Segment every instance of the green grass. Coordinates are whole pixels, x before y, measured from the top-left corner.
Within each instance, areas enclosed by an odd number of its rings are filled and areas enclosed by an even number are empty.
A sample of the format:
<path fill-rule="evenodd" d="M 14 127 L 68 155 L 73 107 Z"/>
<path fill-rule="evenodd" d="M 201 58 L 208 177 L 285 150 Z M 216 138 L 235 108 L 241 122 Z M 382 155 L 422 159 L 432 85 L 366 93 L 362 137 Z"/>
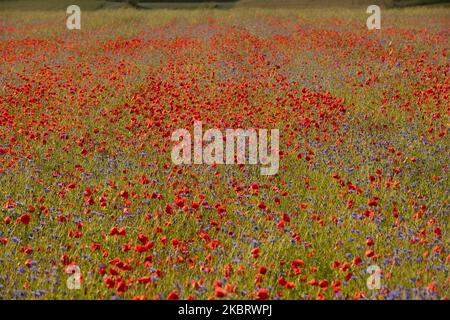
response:
<path fill-rule="evenodd" d="M 65 5 L 55 2 L 29 12 L 29 1 L 0 2 L 2 27 L 14 27 L 12 31 L 0 33 L 0 39 L 5 59 L 15 57 L 19 59 L 2 64 L 2 79 L 17 86 L 28 83 L 34 88 L 47 84 L 37 105 L 30 103 L 26 92 L 14 92 L 1 82 L 2 110 L 15 117 L 15 125 L 1 127 L 0 145 L 9 145 L 11 136 L 17 137 L 16 154 L 3 157 L 0 178 L 1 217 L 11 216 L 12 224 L 0 224 L 0 236 L 9 238 L 8 244 L 0 246 L 0 298 L 12 299 L 17 290 L 47 289 L 46 299 L 110 299 L 116 290 L 106 288 L 98 268 L 113 258 L 128 259 L 134 270 L 121 273 L 127 281 L 152 273 L 142 264 L 144 255 L 121 250 L 125 242 L 136 244 L 138 232 L 146 232 L 155 242 L 153 268 L 164 272 L 158 282 L 147 287 L 130 283 L 124 299 L 139 295 L 164 299 L 171 290 L 179 290 L 183 299 L 190 295 L 204 300 L 213 295 L 213 281 L 220 280 L 238 288 L 229 298 L 254 298 L 256 270 L 262 264 L 269 270 L 259 287 L 273 287 L 272 299 L 282 290 L 283 298 L 293 299 L 314 298 L 322 290 L 305 282 L 312 279 L 343 280 L 345 273 L 329 267 L 334 260 L 350 262 L 356 256 L 363 257 L 363 267 L 350 267 L 355 278 L 342 285 L 342 297 L 352 299 L 356 293 L 363 292 L 370 298 L 386 299 L 389 291 L 400 291 L 398 298 L 420 298 L 428 284 L 435 282 L 438 287 L 435 298 L 448 297 L 448 194 L 448 174 L 444 167 L 448 160 L 449 141 L 446 137 L 438 138 L 435 133 L 449 126 L 447 107 L 428 100 L 417 106 L 414 112 L 406 112 L 398 107 L 405 100 L 415 101 L 415 91 L 442 85 L 439 96 L 444 101 L 446 79 L 442 70 L 448 65 L 444 33 L 448 30 L 449 9 L 435 8 L 386 9 L 382 14 L 382 31 L 369 33 L 365 28 L 366 8 L 326 9 L 313 8 L 301 9 L 236 8 L 228 10 L 136 10 L 128 8 L 97 10 L 103 2 L 82 2 L 82 30 L 72 32 L 65 29 Z M 182 174 L 169 174 L 163 164 L 170 163 L 170 154 L 151 144 L 165 145 L 154 125 L 142 132 L 126 130 L 133 116 L 139 122 L 161 116 L 163 126 L 170 125 L 169 114 L 133 114 L 123 104 L 132 104 L 131 93 L 151 93 L 160 87 L 161 104 L 182 103 L 184 95 L 174 99 L 167 88 L 153 85 L 151 79 L 173 83 L 176 88 L 186 88 L 177 75 L 196 78 L 201 88 L 187 101 L 214 101 L 224 96 L 248 95 L 246 103 L 264 107 L 263 111 L 273 115 L 286 134 L 301 121 L 288 105 L 276 105 L 276 98 L 287 98 L 284 89 L 268 71 L 265 64 L 251 65 L 247 57 L 262 59 L 263 55 L 272 63 L 281 65 L 279 75 L 285 75 L 293 96 L 299 96 L 303 87 L 345 99 L 347 113 L 338 120 L 338 131 L 327 121 L 323 124 L 331 138 L 316 144 L 316 134 L 323 134 L 322 127 L 294 136 L 291 146 L 283 145 L 286 154 L 278 175 L 272 178 L 261 177 L 257 168 L 218 167 L 188 166 Z M 228 215 L 223 220 L 212 210 L 174 211 L 173 215 L 156 218 L 173 199 L 175 190 L 186 186 L 192 189 L 189 197 L 196 198 L 201 192 L 209 203 L 226 203 Z M 235 78 L 255 87 L 255 93 L 245 91 L 245 86 L 222 96 L 217 81 L 208 80 L 211 74 L 230 71 L 207 60 L 234 61 L 235 66 L 259 71 L 254 78 L 248 75 Z M 143 211 L 133 217 L 121 213 L 124 203 L 117 195 L 121 189 L 133 190 L 139 195 L 157 190 L 166 198 L 143 205 L 140 198 L 129 205 L 131 212 Z M 65 252 L 82 268 L 84 280 L 82 290 L 67 290 L 67 276 L 59 259 Z M 171 246 L 163 246 L 157 228 L 161 228 L 169 241 L 173 238 L 185 241 L 195 261 L 193 269 L 187 263 L 174 263 L 179 252 Z M 365 268 L 372 263 L 380 264 L 385 272 L 382 292 L 367 291 Z M 262 188 L 259 195 L 245 194 L 241 203 L 231 185 L 231 176 L 245 186 L 254 181 L 271 188 Z M 37 210 L 29 226 L 15 224 L 15 218 L 28 210 L 28 205 L 42 205 L 49 209 L 47 213 Z M 375 195 L 381 199 L 375 219 L 355 218 L 355 212 L 362 213 Z M 302 239 L 300 243 L 291 242 L 292 234 L 276 227 L 281 213 L 289 213 L 291 220 L 288 228 Z M 304 158 L 306 141 L 314 151 L 314 165 L 297 160 L 294 145 L 298 142 Z M 65 87 L 57 86 L 66 82 L 89 91 L 97 85 L 105 86 L 105 90 L 69 96 Z M 119 45 L 134 38 L 143 39 L 145 48 L 106 50 L 107 45 Z M 33 131 L 44 133 L 51 126 L 46 145 L 18 132 L 28 126 Z M 364 257 L 366 236 L 374 237 L 378 262 Z M 333 172 L 365 190 L 361 193 L 349 192 L 332 177 Z M 215 250 L 203 249 L 207 244 L 199 236 L 205 230 L 222 244 Z M 87 185 L 97 190 L 94 207 L 85 207 L 83 193 Z M 32 270 L 23 266 L 28 256 L 19 250 L 28 244 L 35 250 L 30 257 L 38 263 Z M 304 259 L 305 265 L 300 276 L 293 275 L 289 262 L 294 259 Z M 84 136 L 93 154 L 83 157 L 75 141 Z M 292 290 L 281 289 L 275 282 L 282 274 L 297 286 Z M 126 239 L 108 236 L 109 229 L 118 225 L 127 229 Z M 63 198 L 57 196 L 61 184 L 76 181 L 77 186 Z M 220 37 L 211 39 L 201 33 L 206 24 L 223 32 Z M 276 207 L 270 199 L 276 195 L 275 186 L 289 193 Z M 370 76 L 369 70 L 381 77 L 378 83 L 354 88 Z M 82 238 L 69 238 L 77 220 L 83 221 Z M 252 239 L 258 239 L 261 255 L 256 261 L 251 255 Z M 89 248 L 96 241 L 109 250 L 108 258 Z M 383 183 L 371 185 L 367 178 L 382 169 Z M 156 181 L 154 186 L 146 187 L 137 182 L 143 173 Z M 431 218 L 442 228 L 443 238 L 434 238 Z M 394 61 L 408 65 L 409 76 L 400 75 Z M 271 212 L 263 213 L 255 207 L 261 200 L 271 205 Z M 99 207 L 97 199 L 104 192 L 108 193 L 108 207 Z M 421 205 L 427 205 L 427 215 L 421 219 L 413 219 Z M 202 279 L 206 291 L 196 290 L 190 281 Z M 267 119 L 262 113 L 248 119 L 249 125 L 258 120 L 265 124 Z M 400 182 L 397 188 L 385 186 L 388 175 Z M 228 263 L 233 266 L 234 273 L 225 280 L 223 270 Z M 104 140 L 109 150 L 105 156 L 95 149 Z M 5 207 L 8 194 L 18 204 L 13 210 Z M 427 231 L 422 244 L 411 242 L 423 230 Z M 285 65 L 275 61 L 279 52 L 290 59 Z M 226 106 L 236 114 L 239 106 L 232 100 Z M 212 109 L 217 118 L 230 115 L 220 109 Z M 60 214 L 67 216 L 69 223 L 59 223 L 56 218 Z M 54 67 L 52 76 L 44 72 L 44 64 Z M 109 80 L 112 73 L 120 72 L 120 81 Z M 306 116 L 321 119 L 313 108 Z M 117 183 L 117 190 L 105 184 L 108 179 Z M 72 138 L 68 141 L 58 138 L 64 131 Z M 398 94 L 402 98 L 383 101 L 383 94 L 389 98 Z M 396 206 L 402 219 L 396 219 L 392 213 Z M 444 248 L 442 253 L 431 253 L 436 246 Z M 389 151 L 390 145 L 403 154 L 397 155 Z M 44 126 L 45 115 L 55 122 Z M 392 57 L 392 61 L 382 62 L 379 56 Z M 75 164 L 81 164 L 86 172 L 75 170 Z M 211 267 L 211 273 L 202 272 L 201 266 Z M 354 200 L 354 208 L 347 208 L 347 200 Z M 20 74 L 36 80 L 30 82 L 20 78 Z M 40 44 L 29 43 L 29 38 L 44 42 Z M 154 218 L 146 221 L 144 213 L 152 214 Z M 6 164 L 15 159 L 16 163 L 9 169 Z M 20 244 L 13 242 L 13 236 L 22 239 Z M 137 151 L 141 143 L 146 156 Z M 115 108 L 123 111 L 115 119 Z M 62 172 L 60 177 L 52 176 L 53 171 Z M 433 135 L 425 130 L 434 125 Z M 329 288 L 325 297 L 334 298 Z M 93 128 L 100 128 L 100 134 L 93 134 Z M 431 121 L 438 111 L 441 117 Z M 177 64 L 172 70 L 167 62 Z M 429 77 L 427 66 L 434 72 Z M 144 168 L 141 162 L 152 163 Z M 307 176 L 310 188 L 304 184 Z M 126 66 L 119 70 L 120 61 Z"/>

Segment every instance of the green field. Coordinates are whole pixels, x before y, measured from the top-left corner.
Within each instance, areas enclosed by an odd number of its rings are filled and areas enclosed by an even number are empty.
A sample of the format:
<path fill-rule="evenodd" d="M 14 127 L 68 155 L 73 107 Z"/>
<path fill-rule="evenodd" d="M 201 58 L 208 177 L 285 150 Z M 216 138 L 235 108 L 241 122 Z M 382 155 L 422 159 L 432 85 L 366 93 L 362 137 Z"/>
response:
<path fill-rule="evenodd" d="M 449 83 L 448 47 L 450 15 L 448 6 L 383 9 L 381 30 L 366 30 L 366 6 L 352 5 L 345 8 L 266 8 L 242 0 L 229 10 L 204 9 L 169 9 L 137 10 L 123 4 L 98 1 L 77 1 L 81 8 L 81 30 L 66 30 L 65 2 L 0 1 L 0 70 L 0 299 L 440 299 L 449 298 L 449 177 L 448 173 Z M 172 131 L 181 128 L 190 129 L 197 118 L 210 128 L 280 128 L 280 169 L 276 176 L 261 176 L 258 165 L 173 165 L 170 156 Z M 367 287 L 368 267 L 374 265 L 381 269 L 381 287 L 375 291 Z M 68 267 L 76 265 L 82 273 L 81 289 L 67 288 Z"/>

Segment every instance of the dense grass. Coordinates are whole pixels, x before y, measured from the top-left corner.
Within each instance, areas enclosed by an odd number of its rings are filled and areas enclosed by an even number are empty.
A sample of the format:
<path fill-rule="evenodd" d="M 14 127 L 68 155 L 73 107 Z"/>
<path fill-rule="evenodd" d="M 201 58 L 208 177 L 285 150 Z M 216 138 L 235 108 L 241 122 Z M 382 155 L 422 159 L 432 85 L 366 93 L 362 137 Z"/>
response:
<path fill-rule="evenodd" d="M 367 31 L 365 9 L 247 10 L 138 10 L 128 9 L 83 11 L 81 31 L 65 30 L 65 11 L 24 11 L 17 7 L 2 10 L 0 44 L 4 60 L 1 65 L 0 111 L 3 116 L 0 129 L 0 194 L 2 222 L 0 226 L 0 298 L 58 299 L 163 298 L 173 297 L 203 299 L 220 296 L 220 287 L 226 292 L 225 298 L 257 298 L 266 288 L 271 299 L 307 299 L 311 298 L 436 299 L 448 297 L 448 225 L 448 124 L 448 9 L 423 8 L 384 10 L 381 31 Z M 191 129 L 194 118 L 199 118 L 209 127 L 280 128 L 282 154 L 280 172 L 274 177 L 260 176 L 257 166 L 173 166 L 170 160 L 170 133 L 177 128 Z M 370 291 L 366 285 L 368 265 L 379 265 L 383 271 L 382 290 Z M 84 280 L 80 290 L 69 290 L 66 285 L 68 263 L 80 266 Z M 137 234 L 146 235 L 155 245 L 141 254 L 135 247 L 145 242 Z M 126 229 L 126 236 L 110 235 L 113 227 Z M 28 213 L 32 219 L 27 225 L 16 220 Z M 175 200 L 184 198 L 187 205 L 178 207 Z M 193 203 L 208 202 L 198 208 Z"/>

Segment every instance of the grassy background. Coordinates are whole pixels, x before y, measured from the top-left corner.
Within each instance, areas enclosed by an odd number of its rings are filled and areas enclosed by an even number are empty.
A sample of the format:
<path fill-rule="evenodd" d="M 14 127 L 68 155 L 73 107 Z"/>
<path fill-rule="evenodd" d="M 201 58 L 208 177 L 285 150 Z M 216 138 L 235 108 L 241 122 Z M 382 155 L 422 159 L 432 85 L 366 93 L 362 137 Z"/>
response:
<path fill-rule="evenodd" d="M 248 42 L 237 35 L 230 35 L 231 45 L 214 44 L 189 27 L 207 25 L 206 16 L 216 20 L 219 31 L 237 25 L 262 41 L 276 37 L 264 32 L 280 32 L 280 24 L 267 25 L 273 19 L 287 23 L 299 23 L 317 37 L 317 41 L 306 33 L 289 35 L 291 40 L 278 48 L 292 58 L 291 64 L 281 66 L 283 73 L 301 82 L 300 73 L 310 80 L 311 75 L 317 75 L 317 83 L 307 84 L 345 98 L 348 105 L 354 104 L 346 123 L 349 132 L 342 133 L 347 141 L 337 153 L 321 154 L 335 145 L 333 141 L 315 150 L 319 163 L 314 170 L 291 156 L 283 161 L 289 168 L 281 170 L 278 179 L 290 182 L 285 188 L 292 194 L 277 210 L 281 212 L 296 212 L 290 227 L 301 231 L 302 238 L 312 244 L 316 256 L 307 257 L 311 250 L 294 246 L 288 233 L 283 233 L 254 209 L 229 203 L 228 227 L 237 233 L 234 239 L 222 230 L 212 230 L 210 235 L 223 241 L 223 250 L 214 255 L 215 272 L 203 275 L 197 267 L 193 270 L 156 261 L 154 266 L 166 272 L 156 289 L 149 287 L 145 294 L 164 297 L 177 285 L 183 288 L 183 298 L 194 292 L 188 281 L 202 277 L 208 290 L 220 276 L 222 265 L 238 255 L 247 269 L 243 274 L 234 274 L 228 281 L 248 291 L 254 290 L 255 264 L 249 253 L 252 247 L 248 237 L 253 236 L 261 240 L 262 255 L 257 263 L 271 268 L 262 285 L 274 285 L 280 274 L 279 260 L 300 257 L 305 259 L 307 267 L 317 266 L 319 272 L 307 273 L 308 278 L 331 279 L 342 276 L 329 267 L 334 258 L 345 262 L 347 253 L 364 256 L 364 242 L 367 234 L 376 239 L 376 252 L 395 262 L 387 266 L 389 278 L 383 281 L 391 289 L 422 288 L 433 281 L 444 285 L 448 274 L 441 270 L 445 256 L 430 254 L 433 244 L 444 246 L 443 241 L 435 240 L 426 220 L 412 220 L 417 204 L 430 204 L 429 214 L 442 223 L 444 239 L 448 239 L 448 178 L 433 183 L 431 175 L 442 175 L 441 165 L 447 161 L 448 139 L 424 145 L 420 138 L 427 125 L 418 110 L 412 121 L 390 101 L 383 112 L 373 112 L 370 108 L 381 108 L 380 89 L 413 101 L 412 90 L 423 89 L 420 84 L 433 79 L 411 69 L 411 76 L 399 77 L 398 69 L 377 59 L 393 42 L 392 55 L 404 63 L 423 61 L 431 65 L 445 65 L 444 57 L 432 53 L 445 47 L 439 35 L 448 25 L 448 12 L 439 8 L 388 9 L 383 15 L 381 33 L 367 33 L 365 8 L 323 9 L 258 8 L 247 10 L 252 2 L 241 0 L 233 10 L 136 10 L 129 8 L 113 10 L 96 10 L 122 8 L 125 4 L 100 1 L 77 1 L 83 10 L 82 30 L 74 33 L 65 29 L 65 8 L 69 1 L 2 1 L 1 21 L 5 27 L 14 26 L 15 30 L 0 33 L 6 55 L 23 58 L 4 66 L 3 78 L 12 83 L 23 83 L 16 75 L 23 74 L 30 78 L 40 76 L 43 63 L 62 65 L 63 71 L 58 79 L 91 88 L 97 84 L 106 86 L 88 105 L 90 115 L 67 110 L 78 106 L 74 100 L 60 106 L 64 113 L 60 121 L 80 136 L 90 128 L 98 126 L 109 133 L 112 125 L 99 113 L 123 104 L 127 99 L 123 88 L 116 89 L 113 80 L 108 80 L 118 58 L 126 59 L 131 71 L 123 80 L 127 90 L 146 91 L 144 78 L 149 70 L 165 81 L 171 81 L 159 58 L 180 63 L 181 73 L 190 74 L 189 66 L 208 71 L 207 56 L 211 49 L 220 58 L 241 61 L 228 53 L 236 45 L 244 57 L 248 55 Z M 88 299 L 111 298 L 111 290 L 106 289 L 96 269 L 99 263 L 107 263 L 100 253 L 80 249 L 80 243 L 87 248 L 94 240 L 110 250 L 110 257 L 128 257 L 121 250 L 121 239 L 100 237 L 119 222 L 109 218 L 118 213 L 114 208 L 94 209 L 103 213 L 103 217 L 85 217 L 82 195 L 86 183 L 80 178 L 76 189 L 63 200 L 50 193 L 44 204 L 50 208 L 61 208 L 65 214 L 85 220 L 84 237 L 79 240 L 68 239 L 67 232 L 74 224 L 59 224 L 51 218 L 34 216 L 28 230 L 18 224 L 0 225 L 0 229 L 7 237 L 17 236 L 34 247 L 52 245 L 45 253 L 35 252 L 36 267 L 25 273 L 16 272 L 27 257 L 19 252 L 21 246 L 11 241 L 0 249 L 0 275 L 10 275 L 2 279 L 3 291 L 0 297 L 11 298 L 16 290 L 29 283 L 32 289 L 47 289 L 50 293 L 43 298 Z M 35 197 L 46 197 L 44 186 L 51 186 L 55 192 L 60 181 L 47 173 L 59 167 L 76 176 L 72 164 L 79 163 L 95 176 L 87 183 L 104 187 L 106 178 L 116 181 L 125 189 L 122 171 L 132 163 L 131 176 L 139 171 L 134 167 L 141 159 L 134 145 L 119 146 L 114 161 L 118 166 L 110 173 L 98 169 L 108 167 L 110 163 L 94 157 L 82 157 L 77 150 L 63 151 L 59 137 L 50 135 L 45 147 L 37 140 L 30 141 L 30 150 L 37 158 L 1 175 L 0 180 L 2 196 L 11 195 L 25 207 L 35 203 Z M 393 190 L 380 185 L 377 191 L 385 217 L 381 224 L 353 219 L 340 194 L 342 190 L 331 177 L 331 171 L 337 171 L 346 179 L 363 184 L 378 167 L 386 174 L 392 172 L 393 160 L 402 168 L 400 189 Z M 145 222 L 143 217 L 127 218 L 120 224 L 128 229 L 128 239 L 135 240 L 140 226 L 145 226 L 146 233 L 160 225 L 168 236 L 183 239 L 195 238 L 198 227 L 196 220 L 178 210 L 168 221 Z M 118 50 L 109 55 L 104 45 L 136 37 L 151 43 L 154 33 L 169 45 L 176 41 L 165 37 L 194 38 L 197 45 L 171 51 L 156 44 L 143 50 Z M 66 275 L 60 266 L 49 275 L 47 268 L 62 255 L 61 246 L 69 243 L 74 244 L 66 252 L 78 262 L 85 275 L 84 291 L 66 291 L 65 284 Z M 201 191 L 205 191 L 211 203 L 235 194 L 228 189 L 226 175 L 192 169 L 202 178 Z M 350 85 L 342 85 L 341 76 L 351 77 L 353 82 L 364 81 L 355 77 L 357 69 L 363 71 L 362 78 L 369 77 L 366 70 L 380 70 L 381 83 L 363 87 L 355 93 Z M 354 270 L 356 278 L 343 288 L 345 296 L 351 298 L 356 290 L 364 290 L 366 274 L 363 268 Z M 295 279 L 297 288 L 285 294 L 285 298 L 298 299 L 304 292 L 315 298 L 317 289 Z M 161 169 L 151 175 L 160 182 L 156 187 L 165 196 L 171 197 L 172 191 L 167 182 L 166 171 Z M 405 154 L 375 162 L 370 157 L 383 156 L 385 140 Z M 421 229 L 428 230 L 429 245 L 420 246 L 407 242 Z M 232 173 L 240 180 L 267 183 L 256 171 L 243 175 L 234 168 Z M 399 228 L 391 227 L 395 220 L 390 213 L 395 201 L 403 219 Z M 356 206 L 364 208 L 372 192 L 369 185 L 364 185 L 371 193 L 355 196 Z M 158 243 L 154 249 L 164 258 L 173 256 L 177 252 Z M 128 114 L 121 122 L 113 125 L 131 141 L 134 134 L 123 130 L 129 119 Z M 333 28 L 360 42 L 355 49 L 340 39 L 339 32 L 333 32 Z M 309 210 L 324 212 L 325 229 L 312 219 Z M 92 66 L 92 75 L 81 77 L 77 63 Z M 41 221 L 45 225 L 31 242 L 27 237 Z M 141 264 L 130 274 L 134 278 L 148 274 Z M 147 161 L 162 158 L 149 144 Z M 143 293 L 142 286 L 133 286 L 124 298 Z M 316 190 L 304 189 L 303 178 L 306 173 Z M 23 110 L 5 103 L 4 109 L 21 116 Z M 301 200 L 309 203 L 308 214 L 295 208 Z M 344 221 L 336 228 L 328 221 L 333 214 Z M 56 148 L 52 160 L 44 158 L 48 145 Z M 14 219 L 23 211 L 21 207 L 14 211 L 1 209 Z M 278 240 L 272 245 L 264 235 L 277 235 Z M 216 90 L 205 90 L 201 99 L 208 99 Z M 163 210 L 159 203 L 151 204 L 149 211 Z M 448 287 L 441 286 L 439 296 L 448 295 Z M 344 240 L 344 246 L 334 248 L 335 240 Z M 195 296 L 206 300 L 211 290 Z M 258 95 L 256 105 L 266 102 L 263 95 Z M 110 137 L 107 144 L 113 149 L 117 141 Z M 208 182 L 219 184 L 212 194 Z M 199 251 L 199 260 L 206 260 L 206 252 Z M 172 27 L 157 28 L 174 19 Z M 406 160 L 414 156 L 419 160 L 416 165 Z M 273 196 L 272 190 L 261 194 L 268 199 Z M 183 176 L 177 182 L 195 183 Z M 29 38 L 41 40 L 47 47 L 36 42 L 30 42 Z M 17 97 L 26 101 L 27 95 L 20 92 Z M 93 260 L 80 258 L 85 251 Z M 235 209 L 245 210 L 243 215 L 234 214 Z M 377 51 L 370 55 L 365 44 Z M 206 223 L 209 213 L 205 211 L 202 223 Z M 58 97 L 65 96 L 63 90 L 58 88 Z M 278 47 L 265 45 L 265 51 Z M 139 204 L 133 204 L 132 210 L 139 210 Z M 31 123 L 24 114 L 24 124 Z M 315 43 L 309 49 L 304 43 Z M 430 52 L 424 59 L 419 54 Z M 181 53 L 188 63 L 178 58 Z M 36 87 L 41 84 L 35 80 L 32 85 Z M 277 95 L 277 90 L 270 90 L 270 94 Z M 250 201 L 257 203 L 258 198 L 252 197 Z M 43 84 L 52 79 L 43 78 Z M 249 296 L 240 292 L 240 298 Z M 410 282 L 414 277 L 421 281 Z M 218 66 L 213 71 L 223 71 Z"/>
<path fill-rule="evenodd" d="M 366 7 L 372 4 L 376 4 L 380 6 L 389 8 L 422 5 L 448 6 L 450 1 L 442 0 L 342 0 L 243 0 L 229 0 L 219 1 L 202 0 L 196 1 L 184 0 L 166 1 L 150 0 L 139 1 L 139 7 L 146 9 L 181 9 L 212 8 L 227 9 L 235 7 L 248 8 L 321 8 L 330 7 L 349 8 Z M 61 10 L 72 4 L 77 4 L 84 10 L 113 9 L 132 7 L 127 1 L 81 0 L 74 1 L 70 0 L 0 0 L 0 10 L 14 9 L 21 10 Z"/>

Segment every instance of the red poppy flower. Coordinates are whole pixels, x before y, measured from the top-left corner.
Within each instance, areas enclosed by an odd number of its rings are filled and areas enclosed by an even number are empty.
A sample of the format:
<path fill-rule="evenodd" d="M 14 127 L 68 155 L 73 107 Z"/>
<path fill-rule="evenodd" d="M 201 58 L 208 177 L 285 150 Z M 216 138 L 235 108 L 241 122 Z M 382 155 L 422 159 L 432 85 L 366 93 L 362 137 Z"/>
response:
<path fill-rule="evenodd" d="M 354 258 L 353 261 L 353 265 L 355 266 L 359 266 L 362 262 L 362 261 L 361 257 L 358 256 Z"/>
<path fill-rule="evenodd" d="M 139 234 L 138 235 L 138 239 L 142 244 L 146 244 L 147 243 L 149 239 L 147 235 L 141 233 Z"/>
<path fill-rule="evenodd" d="M 105 286 L 108 288 L 113 288 L 115 286 L 115 282 L 113 278 L 111 277 L 105 277 L 104 280 Z"/>
<path fill-rule="evenodd" d="M 262 266 L 260 266 L 258 270 L 259 273 L 262 274 L 266 274 L 267 270 L 266 267 Z"/>
<path fill-rule="evenodd" d="M 324 279 L 325 280 L 321 280 L 318 285 L 323 289 L 329 288 L 328 287 L 328 280 Z"/>
<path fill-rule="evenodd" d="M 173 210 L 173 208 L 168 204 L 166 204 L 165 209 L 165 213 L 170 214 L 172 214 Z"/>
<path fill-rule="evenodd" d="M 267 300 L 269 298 L 268 291 L 267 289 L 259 289 L 256 294 L 257 295 L 257 299 L 255 300 Z"/>
<path fill-rule="evenodd" d="M 373 257 L 375 253 L 373 250 L 367 250 L 365 253 L 366 257 Z"/>
<path fill-rule="evenodd" d="M 22 215 L 16 219 L 16 222 L 21 223 L 25 225 L 28 225 L 31 220 L 31 216 L 27 213 L 26 213 Z"/>
<path fill-rule="evenodd" d="M 176 291 L 172 291 L 172 293 L 171 291 L 167 297 L 167 300 L 179 300 L 179 296 L 177 292 Z"/>
<path fill-rule="evenodd" d="M 218 286 L 215 289 L 215 296 L 219 298 L 225 297 L 227 295 L 227 291 L 222 288 Z"/>
<path fill-rule="evenodd" d="M 116 284 L 116 290 L 117 294 L 119 294 L 120 295 L 125 293 L 128 289 L 128 287 L 125 281 L 122 280 L 120 281 Z"/>
<path fill-rule="evenodd" d="M 287 283 L 286 279 L 282 276 L 277 280 L 277 284 L 281 286 L 285 286 Z"/>
<path fill-rule="evenodd" d="M 147 284 L 151 282 L 151 277 L 149 276 L 144 276 L 146 277 L 142 277 L 138 278 L 138 282 L 140 283 Z"/>
<path fill-rule="evenodd" d="M 262 201 L 258 203 L 258 208 L 262 210 L 266 210 L 267 208 L 266 204 Z"/>
<path fill-rule="evenodd" d="M 292 261 L 291 260 L 291 265 L 293 268 L 297 268 L 303 266 L 304 264 L 303 260 L 299 259 L 297 259 Z"/>
<path fill-rule="evenodd" d="M 251 250 L 251 253 L 255 259 L 259 257 L 260 255 L 260 250 L 259 248 L 255 248 Z"/>

